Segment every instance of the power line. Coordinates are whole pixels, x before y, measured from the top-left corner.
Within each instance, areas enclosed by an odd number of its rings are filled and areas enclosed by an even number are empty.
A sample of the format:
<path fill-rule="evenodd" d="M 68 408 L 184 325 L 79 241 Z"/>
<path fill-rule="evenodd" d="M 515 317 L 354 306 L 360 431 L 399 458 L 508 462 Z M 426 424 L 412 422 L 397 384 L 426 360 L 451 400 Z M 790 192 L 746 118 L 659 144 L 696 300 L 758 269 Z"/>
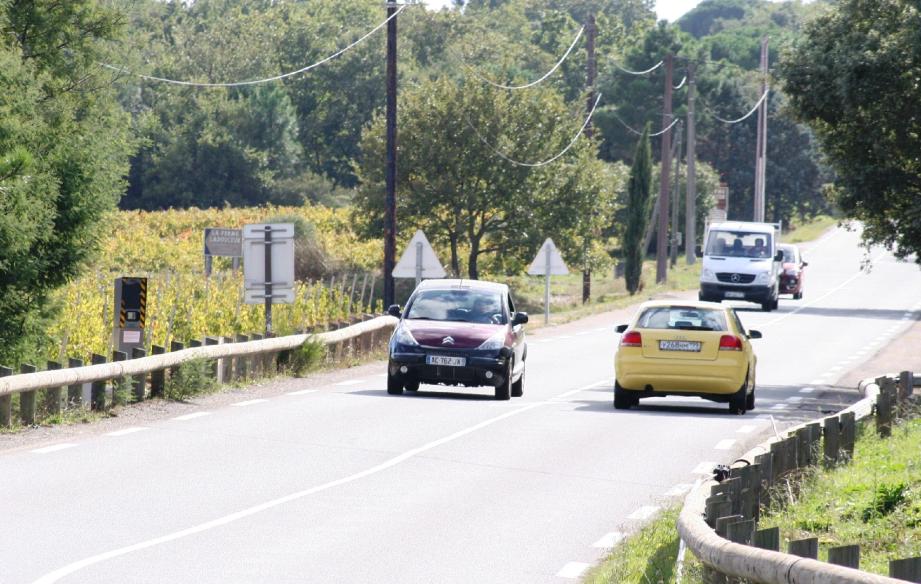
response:
<path fill-rule="evenodd" d="M 463 59 L 461 61 L 464 67 L 470 71 L 475 76 L 482 81 L 495 87 L 508 90 L 518 90 L 528 88 L 538 84 L 543 81 L 556 71 L 566 59 L 575 47 L 584 30 L 584 26 L 580 28 L 571 44 L 560 60 L 548 71 L 538 79 L 529 83 L 515 86 L 498 83 L 491 80 L 483 76 L 471 66 L 466 63 Z"/>
<path fill-rule="evenodd" d="M 646 70 L 642 71 L 635 71 L 629 70 L 625 68 L 620 65 L 615 61 L 612 58 L 611 61 L 617 69 L 625 73 L 633 75 L 644 75 L 650 73 L 655 70 L 659 67 L 663 65 L 664 60 L 660 60 L 657 64 Z"/>
<path fill-rule="evenodd" d="M 674 90 L 677 90 L 681 89 L 684 85 L 687 79 L 687 75 L 685 75 L 682 79 L 680 83 L 676 86 L 673 87 Z"/>
<path fill-rule="evenodd" d="M 498 156 L 508 162 L 519 166 L 530 167 L 540 167 L 551 163 L 558 159 L 571 149 L 590 122 L 595 111 L 603 95 L 599 93 L 591 110 L 588 114 L 580 129 L 564 149 L 552 157 L 543 161 L 534 163 L 528 162 L 523 162 L 513 159 L 504 153 L 497 149 L 485 138 L 479 132 L 465 116 L 465 121 L 469 127 L 473 130 L 484 144 Z"/>
<path fill-rule="evenodd" d="M 99 65 L 118 72 L 134 75 L 145 80 L 185 86 L 209 88 L 224 87 L 233 87 L 253 85 L 276 81 L 303 73 L 324 64 L 348 51 L 365 40 L 383 27 L 399 14 L 408 5 L 403 5 L 396 12 L 352 43 L 332 54 L 314 63 L 294 71 L 267 78 L 245 81 L 221 83 L 192 82 L 139 74 L 120 67 L 104 63 Z"/>
<path fill-rule="evenodd" d="M 642 135 L 642 132 L 635 129 L 628 124 L 621 118 L 612 110 L 609 110 L 609 113 L 618 121 L 629 131 L 634 134 L 639 136 Z M 658 132 L 648 135 L 651 137 L 656 137 L 666 132 L 674 126 L 681 118 L 676 117 L 669 126 Z"/>
<path fill-rule="evenodd" d="M 734 124 L 745 120 L 753 114 L 767 97 L 769 93 L 769 89 L 767 89 L 749 112 L 743 116 L 734 120 L 727 120 L 716 115 L 710 108 L 706 107 L 705 108 L 716 120 L 728 124 Z"/>

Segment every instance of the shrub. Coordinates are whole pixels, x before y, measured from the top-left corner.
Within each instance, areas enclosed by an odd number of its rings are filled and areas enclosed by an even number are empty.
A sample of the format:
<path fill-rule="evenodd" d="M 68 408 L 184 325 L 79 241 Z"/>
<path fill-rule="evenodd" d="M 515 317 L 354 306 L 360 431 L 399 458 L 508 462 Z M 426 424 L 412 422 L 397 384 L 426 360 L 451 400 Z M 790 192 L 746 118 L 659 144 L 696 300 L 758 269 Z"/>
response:
<path fill-rule="evenodd" d="M 211 363 L 205 359 L 195 359 L 181 363 L 175 371 L 171 373 L 166 383 L 165 394 L 168 399 L 182 401 L 191 396 L 212 391 L 217 388 L 217 383 L 213 376 Z"/>

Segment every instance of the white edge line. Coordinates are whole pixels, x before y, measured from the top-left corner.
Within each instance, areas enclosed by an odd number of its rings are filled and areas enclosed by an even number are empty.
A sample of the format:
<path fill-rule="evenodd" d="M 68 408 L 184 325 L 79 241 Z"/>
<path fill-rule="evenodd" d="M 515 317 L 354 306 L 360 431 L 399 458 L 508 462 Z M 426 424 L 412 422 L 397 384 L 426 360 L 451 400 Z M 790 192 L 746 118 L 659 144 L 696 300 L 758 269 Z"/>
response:
<path fill-rule="evenodd" d="M 32 453 L 41 454 L 45 454 L 54 452 L 78 446 L 74 443 L 62 443 L 59 444 L 31 450 Z"/>
<path fill-rule="evenodd" d="M 617 531 L 606 534 L 594 543 L 591 547 L 605 549 L 610 549 L 616 546 L 619 542 L 623 540 L 626 535 L 621 532 L 615 532 Z"/>
<path fill-rule="evenodd" d="M 131 427 L 125 429 L 111 432 L 104 434 L 107 436 L 117 437 L 131 434 L 144 431 L 152 429 L 149 427 Z"/>
<path fill-rule="evenodd" d="M 213 413 L 205 411 L 200 412 L 196 412 L 179 416 L 172 418 L 172 420 L 181 421 L 191 420 L 194 419 L 211 415 Z"/>
<path fill-rule="evenodd" d="M 255 399 L 238 402 L 230 404 L 231 406 L 242 407 L 253 405 L 260 403 L 266 402 L 269 400 L 260 398 L 259 399 Z"/>
<path fill-rule="evenodd" d="M 288 391 L 285 395 L 293 396 L 304 395 L 314 393 L 318 391 L 317 389 L 309 389 L 305 390 L 301 390 L 289 392 Z"/>
<path fill-rule="evenodd" d="M 590 567 L 590 564 L 579 562 L 570 562 L 563 566 L 563 568 L 555 575 L 558 577 L 570 579 L 576 579 L 580 577 L 584 571 Z"/>
<path fill-rule="evenodd" d="M 735 439 L 725 439 L 718 442 L 714 447 L 714 449 L 719 450 L 729 450 L 735 445 L 736 441 Z"/>

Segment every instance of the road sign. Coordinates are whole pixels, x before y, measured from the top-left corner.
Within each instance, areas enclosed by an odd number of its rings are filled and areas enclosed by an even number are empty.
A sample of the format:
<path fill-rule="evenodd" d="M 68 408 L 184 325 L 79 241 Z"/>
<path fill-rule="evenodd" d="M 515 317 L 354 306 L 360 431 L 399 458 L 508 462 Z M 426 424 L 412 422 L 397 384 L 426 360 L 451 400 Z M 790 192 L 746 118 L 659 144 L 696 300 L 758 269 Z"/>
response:
<path fill-rule="evenodd" d="M 242 230 L 238 229 L 212 228 L 204 228 L 204 255 L 209 256 L 234 257 L 241 257 L 243 244 Z"/>
<path fill-rule="evenodd" d="M 399 261 L 395 266 L 392 273 L 394 277 L 405 278 L 415 278 L 417 286 L 423 278 L 444 278 L 446 273 L 435 252 L 422 230 L 417 230 L 404 251 Z"/>
<path fill-rule="evenodd" d="M 294 226 L 291 222 L 279 224 L 265 224 L 245 225 L 243 231 L 244 291 L 244 301 L 249 304 L 265 303 L 266 335 L 272 334 L 272 303 L 292 303 L 294 299 Z"/>
<path fill-rule="evenodd" d="M 537 254 L 528 270 L 528 274 L 533 275 L 545 275 L 545 280 L 544 311 L 545 323 L 549 323 L 550 307 L 550 279 L 552 275 L 567 275 L 569 271 L 551 238 L 547 238 Z"/>

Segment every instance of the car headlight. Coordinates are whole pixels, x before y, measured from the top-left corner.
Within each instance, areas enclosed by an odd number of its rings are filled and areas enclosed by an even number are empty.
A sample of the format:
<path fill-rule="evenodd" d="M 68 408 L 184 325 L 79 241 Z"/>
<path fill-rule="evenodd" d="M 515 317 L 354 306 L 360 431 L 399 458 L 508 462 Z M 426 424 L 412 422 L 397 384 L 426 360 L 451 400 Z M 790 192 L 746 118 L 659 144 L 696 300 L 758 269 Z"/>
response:
<path fill-rule="evenodd" d="M 702 279 L 705 280 L 710 281 L 715 280 L 715 275 L 713 271 L 709 269 L 705 268 L 702 271 Z"/>
<path fill-rule="evenodd" d="M 407 329 L 403 327 L 399 327 L 394 336 L 395 343 L 403 345 L 416 346 L 418 345 L 418 343 Z"/>
<path fill-rule="evenodd" d="M 506 334 L 504 330 L 500 333 L 498 333 L 489 338 L 480 345 L 477 349 L 480 350 L 498 351 L 505 347 Z"/>
<path fill-rule="evenodd" d="M 761 272 L 757 274 L 756 279 L 755 278 L 756 283 L 760 283 L 764 284 L 769 282 L 770 276 L 768 272 Z"/>

